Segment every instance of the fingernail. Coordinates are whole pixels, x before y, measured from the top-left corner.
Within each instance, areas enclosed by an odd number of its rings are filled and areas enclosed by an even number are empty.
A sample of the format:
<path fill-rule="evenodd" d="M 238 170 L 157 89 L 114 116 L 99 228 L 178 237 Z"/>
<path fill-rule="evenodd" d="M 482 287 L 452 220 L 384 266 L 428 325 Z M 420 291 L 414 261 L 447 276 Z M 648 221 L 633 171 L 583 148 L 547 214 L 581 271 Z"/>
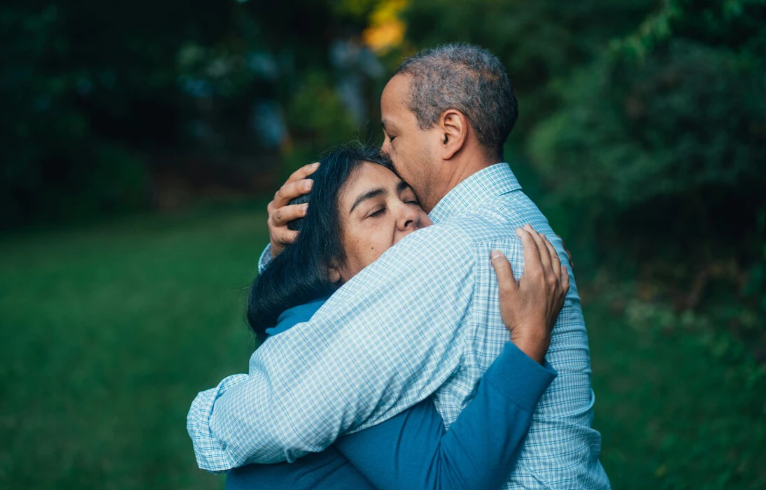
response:
<path fill-rule="evenodd" d="M 308 207 L 308 203 L 306 203 L 302 205 L 302 209 L 304 213 L 306 212 Z"/>
<path fill-rule="evenodd" d="M 315 162 L 312 164 L 312 168 L 314 169 L 318 168 L 318 167 L 320 164 L 320 162 Z"/>
<path fill-rule="evenodd" d="M 307 180 L 305 184 L 304 183 L 304 187 L 306 190 L 310 190 L 312 188 L 313 184 L 313 180 Z"/>
<path fill-rule="evenodd" d="M 491 260 L 494 260 L 503 257 L 503 253 L 501 251 L 497 250 L 492 250 L 490 256 L 491 256 Z"/>
<path fill-rule="evenodd" d="M 529 224 L 525 224 L 524 228 L 531 231 L 532 229 L 531 225 Z"/>
<path fill-rule="evenodd" d="M 521 237 L 522 229 L 523 228 L 516 228 L 515 232 L 518 237 Z"/>

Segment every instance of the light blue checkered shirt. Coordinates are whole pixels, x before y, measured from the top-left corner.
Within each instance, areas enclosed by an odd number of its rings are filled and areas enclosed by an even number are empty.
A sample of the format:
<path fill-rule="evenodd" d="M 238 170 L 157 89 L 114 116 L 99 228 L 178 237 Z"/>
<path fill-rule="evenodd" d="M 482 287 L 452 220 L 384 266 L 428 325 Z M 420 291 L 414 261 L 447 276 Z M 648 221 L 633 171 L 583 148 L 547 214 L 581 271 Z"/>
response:
<path fill-rule="evenodd" d="M 565 265 L 570 266 L 561 243 L 540 211 L 523 192 L 507 164 L 495 164 L 469 177 L 442 199 L 429 215 L 435 225 L 410 234 L 336 292 L 311 320 L 267 340 L 251 357 L 249 375 L 230 376 L 212 389 L 200 393 L 192 404 L 187 425 L 201 469 L 223 471 L 252 462 L 268 463 L 294 459 L 327 448 L 340 434 L 360 430 L 388 419 L 433 394 L 434 402 L 446 425 L 451 424 L 473 396 L 483 373 L 502 350 L 509 337 L 499 313 L 497 282 L 490 260 L 490 250 L 499 248 L 507 255 L 517 275 L 523 270 L 523 252 L 514 229 L 528 223 L 548 237 Z M 554 329 L 547 359 L 559 374 L 539 403 L 518 464 L 504 488 L 561 489 L 609 489 L 609 481 L 599 462 L 601 435 L 591 428 L 594 398 L 591 388 L 588 340 L 574 277 L 564 307 Z"/>

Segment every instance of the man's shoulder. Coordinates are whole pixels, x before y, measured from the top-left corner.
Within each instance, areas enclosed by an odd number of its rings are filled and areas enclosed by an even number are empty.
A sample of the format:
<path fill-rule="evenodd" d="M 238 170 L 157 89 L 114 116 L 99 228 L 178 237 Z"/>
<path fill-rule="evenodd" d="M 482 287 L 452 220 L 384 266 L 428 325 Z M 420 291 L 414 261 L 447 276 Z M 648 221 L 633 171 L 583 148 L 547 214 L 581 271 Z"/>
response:
<path fill-rule="evenodd" d="M 392 248 L 389 252 L 399 253 L 403 252 L 416 251 L 420 254 L 427 251 L 449 250 L 456 254 L 466 253 L 471 249 L 473 242 L 469 233 L 457 226 L 453 226 L 453 223 L 446 222 L 432 225 L 412 233 L 404 238 Z"/>
<path fill-rule="evenodd" d="M 413 260 L 414 256 L 437 262 L 460 262 L 466 265 L 473 260 L 479 252 L 483 253 L 487 248 L 497 245 L 504 250 L 503 244 L 517 243 L 516 229 L 528 223 L 543 232 L 548 226 L 547 221 L 542 213 L 523 192 L 518 191 L 501 196 L 483 206 L 467 210 L 433 225 L 410 234 L 384 254 L 386 261 Z"/>
<path fill-rule="evenodd" d="M 492 200 L 454 216 L 443 224 L 456 233 L 460 233 L 472 242 L 475 246 L 493 242 L 516 238 L 515 230 L 527 224 L 531 225 L 540 232 L 548 231 L 549 225 L 547 219 L 531 199 L 522 190 L 518 190 L 497 196 Z"/>
<path fill-rule="evenodd" d="M 531 214 L 526 208 L 520 208 L 513 203 L 505 200 L 499 200 L 478 208 L 471 209 L 452 217 L 439 225 L 444 228 L 446 234 L 459 237 L 473 248 L 481 248 L 488 243 L 516 239 L 515 230 L 528 222 Z"/>

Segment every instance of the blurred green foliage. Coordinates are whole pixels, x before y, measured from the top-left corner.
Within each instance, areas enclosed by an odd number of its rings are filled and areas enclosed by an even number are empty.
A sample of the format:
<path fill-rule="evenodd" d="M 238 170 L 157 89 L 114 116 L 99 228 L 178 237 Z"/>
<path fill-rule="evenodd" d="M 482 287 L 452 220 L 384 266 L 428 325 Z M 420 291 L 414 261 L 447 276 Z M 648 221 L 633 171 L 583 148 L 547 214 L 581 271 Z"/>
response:
<path fill-rule="evenodd" d="M 613 43 L 614 49 L 568 78 L 552 84 L 562 103 L 562 108 L 536 128 L 530 140 L 530 151 L 541 173 L 555 191 L 554 198 L 563 204 L 586 206 L 593 226 L 605 219 L 621 233 L 636 222 L 617 221 L 632 211 L 637 212 L 652 202 L 652 212 L 678 234 L 670 238 L 681 241 L 682 234 L 704 240 L 714 239 L 716 223 L 733 219 L 728 212 L 747 215 L 751 236 L 766 177 L 766 63 L 766 33 L 763 29 L 764 11 L 744 9 L 736 16 L 727 18 L 714 7 L 708 13 L 717 21 L 708 27 L 701 21 L 690 22 L 685 13 L 677 13 L 665 28 L 675 30 L 660 42 L 653 36 L 644 38 L 651 48 L 635 51 L 636 39 Z"/>
<path fill-rule="evenodd" d="M 603 462 L 616 488 L 762 488 L 766 483 L 763 466 L 766 372 L 766 0 L 535 0 L 355 0 L 136 2 L 47 1 L 34 3 L 11 0 L 0 4 L 0 146 L 0 229 L 105 216 L 159 206 L 158 175 L 191 176 L 205 184 L 266 190 L 331 146 L 353 139 L 378 141 L 378 99 L 387 75 L 407 54 L 445 42 L 467 41 L 487 47 L 506 64 L 520 102 L 520 118 L 505 153 L 523 184 L 574 252 L 592 341 L 598 427 L 604 434 Z M 170 218 L 142 218 L 90 229 L 6 237 L 0 244 L 0 315 L 4 338 L 0 376 L 0 429 L 11 451 L 0 452 L 0 485 L 29 488 L 63 487 L 142 488 L 161 486 L 215 488 L 221 482 L 195 471 L 182 420 L 193 393 L 241 366 L 251 345 L 240 319 L 241 289 L 249 281 L 265 231 L 252 238 L 252 208 Z M 210 343 L 218 324 L 223 343 Z M 207 353 L 187 367 L 186 361 L 201 352 Z M 45 473 L 39 463 L 56 460 Z"/>
<path fill-rule="evenodd" d="M 314 122 L 320 134 L 333 134 L 328 141 L 312 133 L 306 135 L 315 146 L 347 140 L 358 135 L 357 127 L 342 126 L 333 85 L 337 76 L 331 67 L 330 50 L 333 43 L 361 30 L 374 2 L 310 0 L 295 3 L 233 2 L 77 2 L 64 0 L 34 3 L 13 0 L 0 4 L 0 87 L 4 104 L 0 116 L 0 145 L 5 149 L 0 164 L 0 229 L 35 222 L 63 221 L 90 215 L 106 216 L 122 210 L 153 205 L 152 172 L 173 162 L 175 173 L 194 172 L 193 160 L 218 167 L 218 174 L 231 171 L 220 161 L 245 156 L 252 159 L 255 173 L 274 171 L 262 156 L 279 155 L 294 121 L 298 139 L 302 128 Z M 306 113 L 284 122 L 284 107 L 295 104 Z M 296 95 L 319 96 L 317 107 L 294 100 Z M 327 117 L 328 108 L 337 115 Z M 270 129 L 274 134 L 262 139 Z"/>

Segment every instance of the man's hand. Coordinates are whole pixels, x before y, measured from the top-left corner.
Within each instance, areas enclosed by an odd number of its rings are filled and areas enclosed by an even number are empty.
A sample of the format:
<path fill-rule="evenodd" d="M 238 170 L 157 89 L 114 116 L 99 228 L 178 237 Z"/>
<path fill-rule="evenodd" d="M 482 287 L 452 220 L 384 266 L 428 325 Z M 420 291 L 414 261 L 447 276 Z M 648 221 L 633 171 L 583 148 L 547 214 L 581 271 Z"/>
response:
<path fill-rule="evenodd" d="M 288 229 L 287 223 L 295 219 L 306 216 L 307 204 L 290 205 L 290 200 L 310 192 L 314 181 L 306 177 L 313 174 L 319 166 L 319 162 L 317 162 L 304 166 L 293 173 L 284 184 L 276 193 L 273 200 L 267 205 L 268 217 L 268 226 L 270 237 L 271 253 L 272 257 L 276 257 L 283 250 L 285 246 L 294 242 L 299 232 Z"/>
<path fill-rule="evenodd" d="M 501 315 L 503 322 L 511 333 L 511 339 L 522 351 L 537 362 L 542 363 L 549 347 L 552 329 L 564 304 L 564 300 L 569 288 L 569 278 L 566 268 L 561 265 L 559 257 L 554 248 L 543 235 L 538 234 L 531 226 L 527 225 L 515 231 L 523 243 L 525 267 L 523 277 L 517 282 L 514 277 L 511 265 L 505 256 L 497 250 L 491 252 L 491 261 L 498 277 Z"/>

